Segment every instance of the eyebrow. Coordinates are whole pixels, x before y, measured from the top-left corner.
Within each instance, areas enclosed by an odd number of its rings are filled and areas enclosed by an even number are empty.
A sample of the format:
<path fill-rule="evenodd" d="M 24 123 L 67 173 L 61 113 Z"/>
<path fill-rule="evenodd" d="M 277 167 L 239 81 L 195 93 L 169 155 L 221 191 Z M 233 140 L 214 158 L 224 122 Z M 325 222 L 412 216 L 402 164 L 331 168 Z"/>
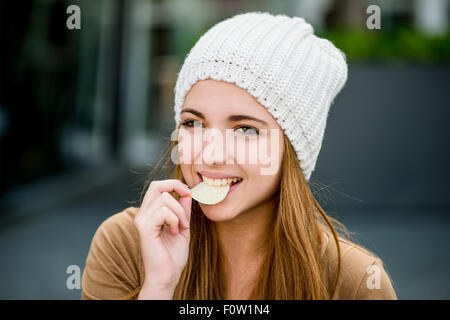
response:
<path fill-rule="evenodd" d="M 233 115 L 228 118 L 228 121 L 235 122 L 242 120 L 250 120 L 255 121 L 267 126 L 269 124 L 268 123 L 264 121 L 248 115 Z M 183 109 L 180 114 L 187 112 L 191 113 L 197 116 L 202 119 L 205 119 L 205 116 L 200 112 L 194 109 L 190 108 L 185 108 L 187 109 Z"/>

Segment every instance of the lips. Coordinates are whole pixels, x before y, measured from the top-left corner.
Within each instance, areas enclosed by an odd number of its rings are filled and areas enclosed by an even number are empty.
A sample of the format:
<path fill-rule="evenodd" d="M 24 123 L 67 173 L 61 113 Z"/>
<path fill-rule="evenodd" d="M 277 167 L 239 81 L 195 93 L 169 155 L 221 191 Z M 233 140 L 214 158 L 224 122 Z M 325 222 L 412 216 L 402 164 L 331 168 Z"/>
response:
<path fill-rule="evenodd" d="M 242 179 L 241 177 L 233 175 L 223 173 L 215 172 L 202 171 L 198 171 L 198 175 L 199 174 L 202 176 L 204 176 L 211 179 L 226 179 L 231 178 L 229 179 L 237 178 Z"/>
<path fill-rule="evenodd" d="M 201 182 L 205 182 L 205 181 L 203 180 L 207 179 L 209 181 L 206 181 L 208 183 L 216 182 L 219 183 L 215 185 L 224 185 L 226 180 L 228 180 L 228 184 L 229 182 L 231 187 L 232 186 L 242 181 L 243 179 L 239 177 L 227 175 L 225 175 L 229 178 L 222 178 L 225 176 L 222 174 L 220 174 L 220 178 L 211 178 L 211 174 L 206 175 L 202 176 L 202 174 L 198 173 L 197 174 Z M 230 182 L 231 180 L 231 184 Z"/>
<path fill-rule="evenodd" d="M 231 187 L 232 186 L 241 182 L 243 180 L 237 180 L 239 181 L 235 181 L 231 183 Z"/>
<path fill-rule="evenodd" d="M 232 191 L 236 188 L 237 188 L 237 184 L 238 185 L 243 181 L 241 180 L 236 182 L 231 184 L 229 193 Z"/>

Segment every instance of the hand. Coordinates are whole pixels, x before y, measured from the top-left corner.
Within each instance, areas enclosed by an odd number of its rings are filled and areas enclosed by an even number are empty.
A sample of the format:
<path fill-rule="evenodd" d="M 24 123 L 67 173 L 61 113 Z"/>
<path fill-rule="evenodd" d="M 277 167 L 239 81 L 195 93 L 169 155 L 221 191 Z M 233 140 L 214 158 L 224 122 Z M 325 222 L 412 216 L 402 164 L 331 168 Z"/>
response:
<path fill-rule="evenodd" d="M 138 231 L 140 239 L 141 251 L 145 272 L 145 279 L 144 283 L 147 287 L 172 288 L 174 289 L 178 282 L 187 261 L 189 251 L 190 231 L 189 225 L 190 221 L 192 197 L 190 189 L 179 180 L 173 179 L 167 180 L 153 181 L 150 185 L 145 195 L 141 206 L 134 220 L 134 223 Z M 179 202 L 168 192 L 175 192 L 180 195 Z"/>

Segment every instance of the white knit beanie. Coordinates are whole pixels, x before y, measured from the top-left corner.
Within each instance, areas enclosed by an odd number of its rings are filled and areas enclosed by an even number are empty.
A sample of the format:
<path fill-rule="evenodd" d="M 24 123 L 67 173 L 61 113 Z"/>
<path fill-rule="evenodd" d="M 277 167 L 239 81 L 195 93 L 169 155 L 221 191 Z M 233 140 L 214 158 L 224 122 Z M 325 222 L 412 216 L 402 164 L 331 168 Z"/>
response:
<path fill-rule="evenodd" d="M 197 81 L 210 78 L 219 81 L 233 83 L 255 97 L 277 121 L 290 141 L 298 157 L 300 166 L 308 182 L 316 162 L 321 147 L 330 105 L 347 80 L 347 66 L 344 54 L 329 41 L 313 35 L 313 27 L 301 18 L 282 15 L 274 15 L 264 12 L 249 12 L 231 17 L 216 24 L 203 35 L 189 52 L 179 73 L 174 91 L 175 95 L 175 120 L 177 129 L 181 120 L 180 114 L 186 94 Z"/>

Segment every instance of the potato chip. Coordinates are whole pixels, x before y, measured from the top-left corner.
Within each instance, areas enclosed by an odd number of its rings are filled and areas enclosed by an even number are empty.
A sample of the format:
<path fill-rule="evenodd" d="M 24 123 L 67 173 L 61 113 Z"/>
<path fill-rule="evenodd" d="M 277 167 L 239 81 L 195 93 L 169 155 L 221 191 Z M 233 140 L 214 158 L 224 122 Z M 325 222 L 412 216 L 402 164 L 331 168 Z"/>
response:
<path fill-rule="evenodd" d="M 204 182 L 202 182 L 191 189 L 192 193 L 191 195 L 193 199 L 194 199 L 200 203 L 205 204 L 210 204 L 208 205 L 216 204 L 224 200 L 230 188 L 230 184 L 220 186 L 216 186 L 208 184 Z"/>

